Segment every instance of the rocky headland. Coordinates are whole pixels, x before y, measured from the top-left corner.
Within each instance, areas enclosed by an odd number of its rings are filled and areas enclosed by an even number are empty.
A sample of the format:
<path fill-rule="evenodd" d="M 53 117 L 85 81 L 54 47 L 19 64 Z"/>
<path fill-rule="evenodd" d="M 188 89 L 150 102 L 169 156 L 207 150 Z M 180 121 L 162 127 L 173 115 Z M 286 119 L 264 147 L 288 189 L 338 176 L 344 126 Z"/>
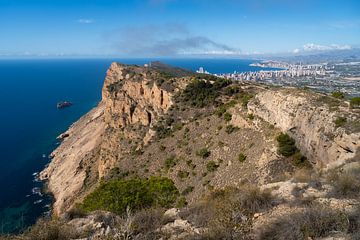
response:
<path fill-rule="evenodd" d="M 40 174 L 41 180 L 46 180 L 49 191 L 54 195 L 53 214 L 64 219 L 66 226 L 81 229 L 93 229 L 87 235 L 88 239 L 100 239 L 105 236 L 117 239 L 217 239 L 210 236 L 224 236 L 219 239 L 300 239 L 307 235 L 309 239 L 336 236 L 346 240 L 358 235 L 360 223 L 350 219 L 359 209 L 359 191 L 346 183 L 360 188 L 360 116 L 359 109 L 352 109 L 347 101 L 303 89 L 271 87 L 247 82 L 233 82 L 207 75 L 195 74 L 158 63 L 143 67 L 112 63 L 108 70 L 102 91 L 102 100 L 97 106 L 71 126 L 62 136 L 62 143 L 51 155 L 52 161 Z M 152 176 L 160 176 L 171 180 L 181 196 L 172 208 L 168 206 L 160 213 L 148 208 L 139 213 L 135 212 L 114 213 L 90 211 L 85 216 L 69 218 L 69 214 L 86 205 L 89 196 L 108 182 L 129 179 L 151 179 Z M 314 208 L 325 208 L 320 214 L 341 216 L 345 219 L 331 220 L 321 233 L 314 233 L 310 226 L 312 220 L 306 214 L 306 222 L 301 214 Z M 169 220 L 158 220 L 153 228 L 141 231 L 132 225 L 137 218 L 137 213 Z M 282 235 L 271 227 L 287 228 L 285 224 L 296 224 L 285 220 L 287 216 L 297 219 L 309 228 L 306 233 L 301 230 L 288 231 Z M 229 212 L 232 217 L 219 220 L 213 211 Z M 214 233 L 212 227 L 218 220 L 223 224 L 216 224 L 218 233 Z M 95 216 L 101 216 L 112 221 L 100 220 Z M 208 220 L 200 220 L 201 215 L 207 216 Z M 249 207 L 248 201 L 258 203 Z M 126 231 L 130 238 L 123 238 Z"/>

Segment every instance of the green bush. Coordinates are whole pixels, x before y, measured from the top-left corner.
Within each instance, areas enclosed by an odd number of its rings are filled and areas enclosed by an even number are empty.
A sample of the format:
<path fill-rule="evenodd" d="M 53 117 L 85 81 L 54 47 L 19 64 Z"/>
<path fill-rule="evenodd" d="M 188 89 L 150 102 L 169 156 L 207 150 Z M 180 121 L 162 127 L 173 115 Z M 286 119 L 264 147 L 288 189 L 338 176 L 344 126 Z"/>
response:
<path fill-rule="evenodd" d="M 347 120 L 345 117 L 336 117 L 338 118 L 334 120 L 335 126 L 336 128 L 341 127 L 342 127 L 346 124 Z"/>
<path fill-rule="evenodd" d="M 169 169 L 175 166 L 176 164 L 175 156 L 170 156 L 172 157 L 167 158 L 164 163 L 166 169 Z"/>
<path fill-rule="evenodd" d="M 179 170 L 177 176 L 182 179 L 185 178 L 187 178 L 189 176 L 189 172 L 185 171 Z"/>
<path fill-rule="evenodd" d="M 339 91 L 335 91 L 334 93 L 333 91 L 331 95 L 336 98 L 340 99 L 344 99 L 345 98 L 345 94 L 343 92 Z"/>
<path fill-rule="evenodd" d="M 238 156 L 238 160 L 241 162 L 244 162 L 246 160 L 247 156 L 242 153 L 241 152 Z"/>
<path fill-rule="evenodd" d="M 224 114 L 224 120 L 227 122 L 231 121 L 232 117 L 232 115 L 230 113 L 226 112 Z"/>
<path fill-rule="evenodd" d="M 249 120 L 254 120 L 255 116 L 252 114 L 248 114 L 248 116 L 247 116 Z"/>
<path fill-rule="evenodd" d="M 355 97 L 351 99 L 350 102 L 350 106 L 353 108 L 359 108 L 360 106 L 360 97 Z"/>
<path fill-rule="evenodd" d="M 295 145 L 295 140 L 291 138 L 288 134 L 281 133 L 276 139 L 278 143 L 278 153 L 286 157 L 292 156 L 294 154 L 298 151 Z"/>
<path fill-rule="evenodd" d="M 188 187 L 184 189 L 181 193 L 181 195 L 188 195 L 190 193 L 194 190 L 194 187 L 192 186 L 188 186 Z"/>
<path fill-rule="evenodd" d="M 238 130 L 239 130 L 239 128 L 234 126 L 230 124 L 231 125 L 227 125 L 225 131 L 226 133 L 230 134 Z"/>
<path fill-rule="evenodd" d="M 242 94 L 241 94 L 237 97 L 239 98 L 241 102 L 243 107 L 247 108 L 247 106 L 249 102 L 253 97 L 253 95 L 246 93 Z"/>
<path fill-rule="evenodd" d="M 86 197 L 83 202 L 79 207 L 87 212 L 98 210 L 103 210 L 121 214 L 125 213 L 127 207 L 133 210 L 137 210 L 152 206 L 157 207 L 171 207 L 176 201 L 179 195 L 179 193 L 172 180 L 160 177 L 152 177 L 149 179 L 139 179 L 119 180 L 115 180 L 102 184 Z"/>
<path fill-rule="evenodd" d="M 226 111 L 226 107 L 224 105 L 220 106 L 216 111 L 215 114 L 219 117 L 223 116 L 223 115 Z"/>
<path fill-rule="evenodd" d="M 304 156 L 298 151 L 292 156 L 293 160 L 293 164 L 296 166 L 301 166 L 307 163 L 307 158 Z"/>
<path fill-rule="evenodd" d="M 211 153 L 210 150 L 207 149 L 207 148 L 203 148 L 199 150 L 196 154 L 201 157 L 205 159 L 205 158 L 209 157 Z"/>
<path fill-rule="evenodd" d="M 216 171 L 219 166 L 215 161 L 209 161 L 206 166 L 207 170 L 207 171 L 212 172 Z"/>
<path fill-rule="evenodd" d="M 169 137 L 171 135 L 172 131 L 170 127 L 167 127 L 163 125 L 158 125 L 154 127 L 154 131 L 155 130 L 158 137 L 158 138 L 162 139 L 163 138 Z"/>
<path fill-rule="evenodd" d="M 219 78 L 215 78 L 213 83 L 208 80 L 198 79 L 200 78 L 195 78 L 191 83 L 187 85 L 186 89 L 183 92 L 181 96 L 183 101 L 190 103 L 192 106 L 201 108 L 215 103 L 216 98 L 219 96 L 221 89 L 225 87 L 231 83 L 231 81 L 225 79 Z"/>

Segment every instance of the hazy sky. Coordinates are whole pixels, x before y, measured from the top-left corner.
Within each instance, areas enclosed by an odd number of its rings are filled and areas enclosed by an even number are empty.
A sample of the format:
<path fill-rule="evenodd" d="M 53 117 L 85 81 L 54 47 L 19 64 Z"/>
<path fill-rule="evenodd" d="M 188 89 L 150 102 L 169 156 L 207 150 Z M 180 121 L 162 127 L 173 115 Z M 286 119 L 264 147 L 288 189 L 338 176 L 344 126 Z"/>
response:
<path fill-rule="evenodd" d="M 116 0 L 0 0 L 0 55 L 112 55 L 128 57 L 157 56 L 179 56 L 197 54 L 207 54 L 211 55 L 224 54 L 228 55 L 254 53 L 301 52 L 305 51 L 356 47 L 360 46 L 360 0 L 212 0 L 136 0 L 132 1 Z"/>

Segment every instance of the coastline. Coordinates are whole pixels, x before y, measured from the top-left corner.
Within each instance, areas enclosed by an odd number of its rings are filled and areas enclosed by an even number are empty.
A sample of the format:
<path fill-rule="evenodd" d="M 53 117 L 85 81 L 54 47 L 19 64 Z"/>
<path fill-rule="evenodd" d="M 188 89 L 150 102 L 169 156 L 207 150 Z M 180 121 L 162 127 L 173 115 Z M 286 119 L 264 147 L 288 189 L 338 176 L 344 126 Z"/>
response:
<path fill-rule="evenodd" d="M 92 109 L 78 120 L 72 124 L 67 131 L 66 131 L 58 136 L 63 138 L 60 144 L 50 155 L 51 159 L 50 163 L 39 173 L 39 179 L 45 183 L 48 191 L 53 195 L 52 211 L 56 216 L 66 208 L 67 209 L 71 206 L 70 202 L 75 198 L 82 189 L 81 188 L 87 176 L 87 170 L 85 166 L 82 166 L 83 160 L 85 158 L 100 144 L 99 138 L 102 134 L 105 127 L 103 119 L 104 104 L 100 101 L 99 105 Z"/>

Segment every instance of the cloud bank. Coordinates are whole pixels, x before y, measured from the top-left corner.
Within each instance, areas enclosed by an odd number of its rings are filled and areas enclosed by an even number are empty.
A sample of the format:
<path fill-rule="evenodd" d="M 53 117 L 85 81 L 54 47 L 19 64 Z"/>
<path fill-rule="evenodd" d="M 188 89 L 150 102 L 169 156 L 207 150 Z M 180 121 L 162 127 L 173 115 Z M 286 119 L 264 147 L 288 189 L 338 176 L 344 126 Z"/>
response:
<path fill-rule="evenodd" d="M 165 56 L 188 55 L 220 55 L 239 54 L 240 50 L 222 43 L 213 40 L 205 36 L 193 34 L 182 24 L 173 23 L 171 24 L 124 27 L 119 29 L 113 33 L 109 40 L 113 49 L 122 55 L 135 56 Z"/>
<path fill-rule="evenodd" d="M 319 52 L 324 51 L 341 50 L 349 50 L 353 48 L 349 45 L 340 45 L 336 44 L 326 45 L 322 45 L 311 43 L 307 43 L 309 44 L 305 44 L 301 49 L 298 48 L 293 50 L 293 53 L 298 54 L 296 53 L 307 52 Z"/>

